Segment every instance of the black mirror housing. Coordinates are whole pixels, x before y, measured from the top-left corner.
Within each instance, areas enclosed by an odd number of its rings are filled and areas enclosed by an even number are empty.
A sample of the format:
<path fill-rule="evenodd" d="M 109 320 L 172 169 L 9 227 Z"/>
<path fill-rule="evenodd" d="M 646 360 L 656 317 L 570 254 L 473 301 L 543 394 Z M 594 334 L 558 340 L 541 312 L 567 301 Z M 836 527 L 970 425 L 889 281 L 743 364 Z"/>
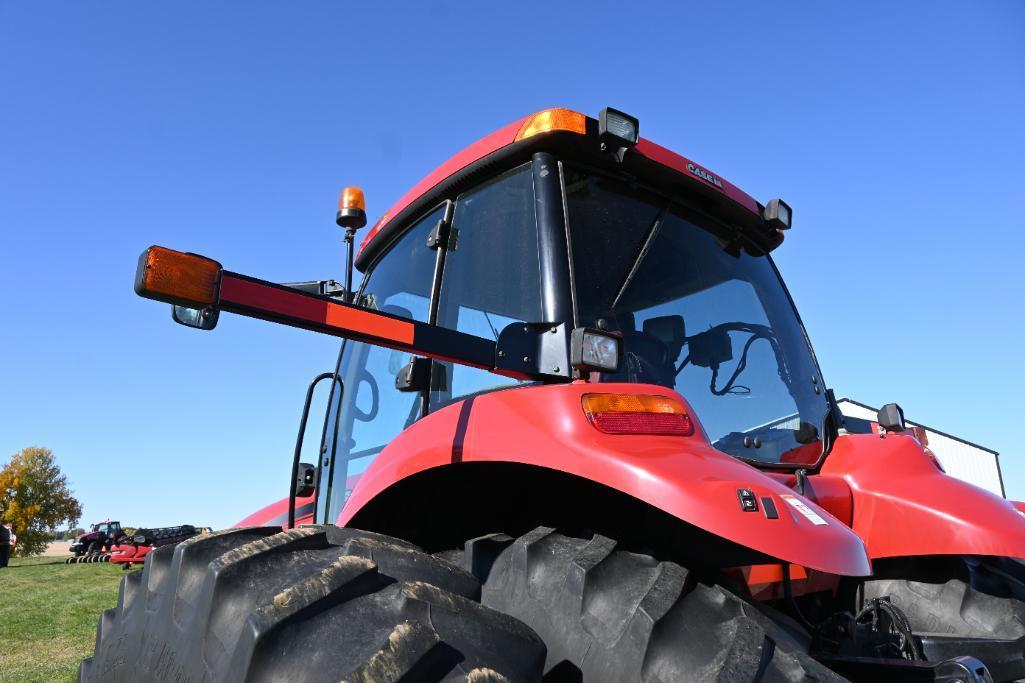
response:
<path fill-rule="evenodd" d="M 316 467 L 309 463 L 299 463 L 296 479 L 296 497 L 305 497 L 310 495 L 315 491 L 316 473 Z"/>

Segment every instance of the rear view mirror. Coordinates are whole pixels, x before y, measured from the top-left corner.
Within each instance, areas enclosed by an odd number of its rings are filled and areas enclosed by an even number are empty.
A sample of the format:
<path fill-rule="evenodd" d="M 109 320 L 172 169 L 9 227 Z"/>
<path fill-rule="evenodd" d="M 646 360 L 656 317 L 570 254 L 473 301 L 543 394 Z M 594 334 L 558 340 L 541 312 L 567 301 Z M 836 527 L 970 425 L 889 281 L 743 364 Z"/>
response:
<path fill-rule="evenodd" d="M 218 321 L 219 313 L 217 308 L 210 306 L 200 309 L 191 308 L 183 306 L 175 305 L 172 308 L 172 317 L 174 321 L 185 326 L 202 330 L 211 330 L 215 328 Z"/>
<path fill-rule="evenodd" d="M 315 491 L 316 473 L 316 466 L 308 463 L 299 463 L 296 479 L 296 488 L 295 497 L 305 497 L 309 496 Z"/>

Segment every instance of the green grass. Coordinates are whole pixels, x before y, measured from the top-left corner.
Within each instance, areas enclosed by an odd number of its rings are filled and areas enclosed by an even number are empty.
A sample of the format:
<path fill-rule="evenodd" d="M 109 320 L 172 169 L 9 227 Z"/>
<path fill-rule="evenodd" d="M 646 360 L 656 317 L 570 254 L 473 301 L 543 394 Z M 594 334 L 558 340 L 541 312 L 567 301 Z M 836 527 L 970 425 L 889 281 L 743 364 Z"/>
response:
<path fill-rule="evenodd" d="M 0 570 L 0 682 L 35 682 L 76 681 L 79 660 L 92 654 L 99 614 L 105 609 L 116 606 L 119 582 L 124 573 L 119 566 L 106 563 L 66 565 L 60 557 L 39 557 L 35 558 L 13 558 L 9 567 Z"/>

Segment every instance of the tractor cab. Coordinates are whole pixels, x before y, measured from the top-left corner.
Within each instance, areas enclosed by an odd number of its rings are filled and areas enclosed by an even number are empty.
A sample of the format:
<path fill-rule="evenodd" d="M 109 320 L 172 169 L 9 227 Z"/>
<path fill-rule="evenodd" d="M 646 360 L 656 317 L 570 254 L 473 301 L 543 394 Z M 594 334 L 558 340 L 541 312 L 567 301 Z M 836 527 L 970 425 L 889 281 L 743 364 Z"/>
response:
<path fill-rule="evenodd" d="M 528 328 L 572 346 L 570 331 L 590 331 L 582 341 L 611 355 L 592 364 L 574 362 L 572 356 L 509 343 L 506 358 L 533 371 L 519 378 L 358 341 L 343 342 L 319 466 L 318 522 L 334 522 L 363 472 L 393 437 L 434 411 L 481 394 L 531 384 L 568 382 L 583 378 L 600 383 L 653 384 L 683 395 L 714 448 L 748 462 L 778 468 L 812 467 L 821 458 L 830 407 L 820 373 L 797 312 L 768 254 L 790 224 L 790 208 L 774 199 L 772 220 L 758 204 L 755 212 L 740 211 L 726 190 L 736 190 L 721 178 L 677 156 L 677 164 L 691 173 L 675 173 L 632 152 L 636 137 L 605 144 L 570 131 L 554 129 L 529 148 L 467 173 L 464 167 L 413 200 L 404 199 L 373 228 L 356 262 L 366 273 L 354 303 L 373 310 L 465 333 L 497 343 Z"/>

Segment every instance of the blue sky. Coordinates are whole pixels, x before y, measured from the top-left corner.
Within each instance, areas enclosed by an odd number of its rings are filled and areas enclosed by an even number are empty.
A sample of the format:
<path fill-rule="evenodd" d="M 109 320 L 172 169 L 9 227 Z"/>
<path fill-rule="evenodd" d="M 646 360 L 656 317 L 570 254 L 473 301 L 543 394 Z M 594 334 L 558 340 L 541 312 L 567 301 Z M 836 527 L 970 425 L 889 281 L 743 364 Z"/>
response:
<path fill-rule="evenodd" d="M 563 105 L 593 114 L 607 104 L 638 115 L 644 135 L 707 166 L 763 201 L 780 195 L 795 208 L 795 228 L 776 257 L 808 327 L 829 385 L 870 405 L 898 400 L 911 418 L 1000 450 L 1009 496 L 1025 499 L 1025 450 L 1020 446 L 1025 326 L 1025 208 L 1025 6 L 1020 3 L 730 3 L 521 3 L 501 9 L 494 3 L 348 3 L 332 2 L 20 3 L 0 0 L 0 455 L 34 444 L 51 447 L 85 507 L 84 523 L 111 516 L 136 525 L 191 523 L 225 526 L 284 494 L 305 384 L 334 363 L 338 343 L 331 339 L 228 315 L 211 335 L 173 325 L 166 307 L 137 298 L 130 287 L 139 251 L 154 243 L 217 257 L 228 268 L 279 282 L 341 276 L 344 255 L 333 219 L 338 189 L 348 183 L 364 187 L 372 221 L 425 173 L 466 144 L 533 110 Z"/>

